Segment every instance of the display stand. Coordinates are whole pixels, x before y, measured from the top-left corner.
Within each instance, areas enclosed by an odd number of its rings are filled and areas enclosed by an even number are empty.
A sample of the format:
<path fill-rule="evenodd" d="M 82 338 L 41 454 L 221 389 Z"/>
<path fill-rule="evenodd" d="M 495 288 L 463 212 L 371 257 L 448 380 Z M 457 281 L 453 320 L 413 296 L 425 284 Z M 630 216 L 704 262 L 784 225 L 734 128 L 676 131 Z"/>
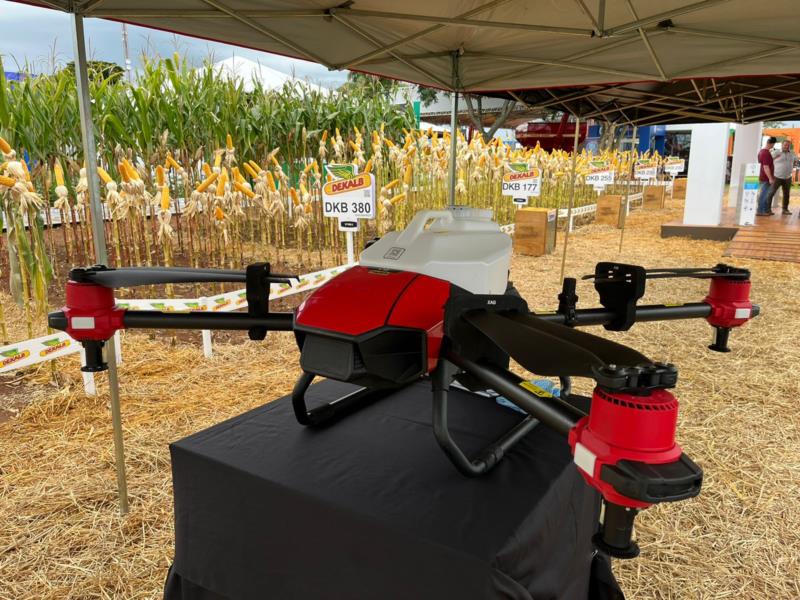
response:
<path fill-rule="evenodd" d="M 175 560 L 165 586 L 165 600 L 270 598 L 276 600 L 305 599 L 508 599 L 557 598 L 561 599 L 622 598 L 605 559 L 590 544 L 599 518 L 599 496 L 581 480 L 562 437 L 537 425 L 489 475 L 469 479 L 459 474 L 438 447 L 431 426 L 431 382 L 424 380 L 394 393 L 325 428 L 300 427 L 287 397 L 183 439 L 171 445 L 175 499 Z M 519 414 L 484 396 L 453 388 L 450 395 L 450 428 L 466 452 L 477 451 L 521 419 Z M 353 392 L 355 386 L 327 380 L 308 389 L 307 398 L 312 407 Z"/>

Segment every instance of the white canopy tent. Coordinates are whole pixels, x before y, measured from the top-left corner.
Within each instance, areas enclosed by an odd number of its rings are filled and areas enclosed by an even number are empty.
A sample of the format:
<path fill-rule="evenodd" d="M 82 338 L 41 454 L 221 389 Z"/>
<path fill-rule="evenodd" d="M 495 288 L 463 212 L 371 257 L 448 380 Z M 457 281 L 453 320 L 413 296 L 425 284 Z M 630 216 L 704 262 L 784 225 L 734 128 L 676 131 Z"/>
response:
<path fill-rule="evenodd" d="M 520 90 L 537 90 L 522 101 L 538 101 L 542 97 L 579 117 L 592 109 L 600 116 L 619 113 L 630 123 L 636 118 L 618 108 L 623 103 L 654 107 L 690 118 L 684 106 L 670 107 L 670 93 L 679 95 L 679 104 L 696 101 L 703 106 L 720 104 L 721 112 L 714 119 L 745 120 L 744 99 L 770 106 L 769 118 L 786 118 L 800 115 L 800 47 L 797 0 L 659 0 L 402 0 L 348 0 L 341 3 L 312 0 L 24 0 L 32 4 L 72 13 L 79 102 L 95 241 L 96 262 L 107 263 L 91 115 L 83 23 L 83 17 L 100 17 L 312 61 L 334 69 L 356 70 L 454 91 L 451 126 L 455 128 L 458 92 L 479 92 L 520 96 Z M 114 437 L 121 512 L 128 511 L 121 423 L 113 344 L 107 344 Z M 766 87 L 781 91 L 777 97 L 759 94 L 759 84 L 748 80 L 746 91 L 718 98 L 716 78 L 749 78 L 766 75 L 780 78 Z M 597 90 L 612 94 L 610 110 L 590 98 Z M 639 91 L 638 97 L 626 99 L 617 92 L 626 86 Z M 594 91 L 570 90 L 566 99 L 557 89 L 593 85 Z M 455 183 L 455 161 L 450 162 L 451 202 Z M 670 92 L 671 83 L 691 89 Z M 586 105 L 570 104 L 571 100 L 588 98 Z M 715 92 L 706 93 L 709 79 Z"/>
<path fill-rule="evenodd" d="M 666 81 L 670 79 L 796 73 L 800 56 L 796 0 L 775 0 L 760 3 L 749 0 L 484 0 L 382 0 L 333 1 L 310 0 L 32 0 L 36 4 L 242 46 L 313 61 L 334 69 L 361 70 L 430 86 L 463 91 L 499 91 L 615 82 Z M 451 55 L 458 51 L 460 68 L 454 78 Z"/>
<path fill-rule="evenodd" d="M 234 56 L 214 63 L 212 68 L 223 77 L 230 79 L 241 79 L 245 91 L 253 91 L 256 82 L 260 83 L 264 89 L 280 89 L 287 83 L 291 84 L 298 83 L 308 89 L 319 92 L 329 92 L 329 89 L 293 75 L 279 71 L 255 61 L 239 56 Z"/>

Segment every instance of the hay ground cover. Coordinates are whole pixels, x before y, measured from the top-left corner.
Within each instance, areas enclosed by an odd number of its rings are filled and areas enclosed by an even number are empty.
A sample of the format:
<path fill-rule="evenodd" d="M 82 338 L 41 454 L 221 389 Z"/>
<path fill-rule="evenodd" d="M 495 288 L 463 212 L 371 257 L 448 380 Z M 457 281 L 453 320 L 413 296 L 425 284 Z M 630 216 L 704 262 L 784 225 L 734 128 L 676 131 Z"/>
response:
<path fill-rule="evenodd" d="M 124 364 L 120 368 L 131 512 L 126 518 L 118 516 L 110 420 L 103 377 L 97 398 L 84 397 L 76 357 L 62 360 L 60 386 L 51 385 L 49 367 L 0 377 L 0 409 L 7 408 L 7 419 L 0 428 L 0 599 L 158 598 L 173 552 L 173 517 L 168 443 L 288 393 L 298 372 L 298 354 L 290 335 L 271 334 L 265 342 L 217 343 L 213 360 L 203 359 L 199 341 L 183 338 L 173 347 L 169 337 L 128 332 L 123 339 Z M 678 439 L 705 471 L 704 490 L 698 499 L 648 510 L 636 522 L 642 558 L 614 564 L 615 571 L 628 597 L 640 600 L 678 598 L 792 599 L 800 597 L 800 422 L 796 405 L 800 390 L 796 372 L 800 363 L 800 265 L 739 259 L 727 261 L 753 270 L 753 300 L 762 306 L 762 316 L 732 335 L 732 354 L 721 355 L 706 350 L 712 331 L 702 320 L 639 324 L 625 334 L 589 330 L 632 345 L 652 358 L 677 363 L 680 375 L 676 394 L 682 403 Z M 571 233 L 566 273 L 577 277 L 591 272 L 597 260 L 616 260 L 649 266 L 702 266 L 721 261 L 724 243 L 659 238 L 659 223 L 679 217 L 680 208 L 635 213 L 629 218 L 622 255 L 618 253 L 619 231 L 595 224 Z M 559 286 L 561 234 L 555 255 L 534 258 L 514 256 L 511 278 L 533 309 L 554 309 Z M 708 284 L 696 280 L 651 281 L 645 303 L 695 301 L 703 298 Z M 596 294 L 588 282 L 579 282 L 580 307 L 596 306 Z M 12 339 L 24 339 L 22 321 L 11 314 Z M 260 364 L 258 371 L 240 366 Z"/>

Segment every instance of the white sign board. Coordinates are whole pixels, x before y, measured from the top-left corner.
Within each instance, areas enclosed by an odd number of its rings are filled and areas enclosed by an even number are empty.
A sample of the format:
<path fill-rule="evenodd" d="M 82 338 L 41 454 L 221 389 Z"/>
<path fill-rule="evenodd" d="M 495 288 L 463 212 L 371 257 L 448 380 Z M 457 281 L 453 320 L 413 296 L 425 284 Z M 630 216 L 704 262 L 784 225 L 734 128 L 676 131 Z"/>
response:
<path fill-rule="evenodd" d="M 679 158 L 669 157 L 665 160 L 664 167 L 664 171 L 668 174 L 674 177 L 684 171 L 685 167 L 685 160 Z"/>
<path fill-rule="evenodd" d="M 648 161 L 637 161 L 634 171 L 634 175 L 636 179 L 647 180 L 655 179 L 657 176 L 658 167 Z"/>
<path fill-rule="evenodd" d="M 744 166 L 744 179 L 741 205 L 739 209 L 738 225 L 746 225 L 754 225 L 757 208 L 757 204 L 759 188 L 759 163 L 749 163 Z"/>
<path fill-rule="evenodd" d="M 613 170 L 602 170 L 600 171 L 593 171 L 586 175 L 585 179 L 585 183 L 592 186 L 597 190 L 602 190 L 607 186 L 613 184 L 615 179 L 615 174 Z"/>
<path fill-rule="evenodd" d="M 527 164 L 523 163 L 512 163 L 510 166 L 512 171 L 503 175 L 502 186 L 502 195 L 512 197 L 515 204 L 524 205 L 528 203 L 528 197 L 537 197 L 541 195 L 541 171 L 537 168 L 528 168 Z"/>
<path fill-rule="evenodd" d="M 339 222 L 339 229 L 345 231 L 358 230 L 358 219 L 375 219 L 375 208 L 376 188 L 374 175 L 370 173 L 363 173 L 352 178 L 329 181 L 323 187 L 323 216 L 337 218 Z"/>

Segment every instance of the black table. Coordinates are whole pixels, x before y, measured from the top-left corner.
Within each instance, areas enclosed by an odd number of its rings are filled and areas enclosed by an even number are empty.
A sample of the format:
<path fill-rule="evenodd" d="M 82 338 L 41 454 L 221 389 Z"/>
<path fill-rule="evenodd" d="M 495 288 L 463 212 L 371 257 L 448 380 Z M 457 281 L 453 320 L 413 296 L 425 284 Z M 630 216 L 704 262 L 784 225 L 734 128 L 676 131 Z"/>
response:
<path fill-rule="evenodd" d="M 314 599 L 424 600 L 621 598 L 606 559 L 594 553 L 590 539 L 597 527 L 600 498 L 579 477 L 564 439 L 539 424 L 489 475 L 472 480 L 459 474 L 438 447 L 432 433 L 430 382 L 420 381 L 324 429 L 305 429 L 295 421 L 289 398 L 283 398 L 171 444 L 175 508 L 176 555 L 165 586 L 165 600 Z M 450 398 L 450 429 L 466 451 L 478 450 L 518 421 L 521 415 L 485 397 L 453 389 Z M 308 390 L 309 405 L 347 394 L 353 386 L 325 380 Z"/>

